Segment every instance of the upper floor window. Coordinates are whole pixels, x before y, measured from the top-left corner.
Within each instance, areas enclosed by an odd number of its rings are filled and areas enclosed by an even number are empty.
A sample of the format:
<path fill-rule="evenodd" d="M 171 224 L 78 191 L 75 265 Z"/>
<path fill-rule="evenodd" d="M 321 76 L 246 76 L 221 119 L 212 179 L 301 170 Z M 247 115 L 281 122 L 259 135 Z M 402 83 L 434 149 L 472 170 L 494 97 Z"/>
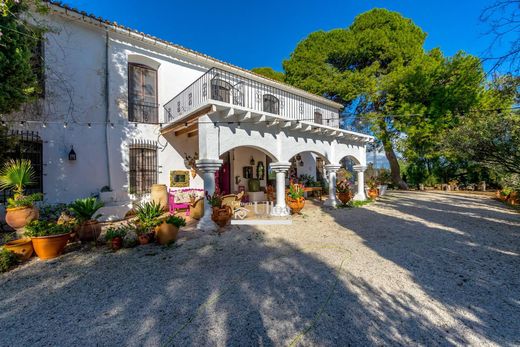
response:
<path fill-rule="evenodd" d="M 279 99 L 274 96 L 269 94 L 265 94 L 263 97 L 263 111 L 275 114 L 279 114 Z"/>
<path fill-rule="evenodd" d="M 323 124 L 323 118 L 322 114 L 318 111 L 315 111 L 314 116 L 314 123 L 321 124 Z"/>
<path fill-rule="evenodd" d="M 129 63 L 129 67 L 128 71 L 129 75 L 129 121 L 145 123 L 158 123 L 157 83 L 157 71 L 145 65 L 133 63 Z"/>
<path fill-rule="evenodd" d="M 223 80 L 216 78 L 215 78 L 211 80 L 211 99 L 228 103 L 230 102 L 230 98 L 231 84 Z"/>

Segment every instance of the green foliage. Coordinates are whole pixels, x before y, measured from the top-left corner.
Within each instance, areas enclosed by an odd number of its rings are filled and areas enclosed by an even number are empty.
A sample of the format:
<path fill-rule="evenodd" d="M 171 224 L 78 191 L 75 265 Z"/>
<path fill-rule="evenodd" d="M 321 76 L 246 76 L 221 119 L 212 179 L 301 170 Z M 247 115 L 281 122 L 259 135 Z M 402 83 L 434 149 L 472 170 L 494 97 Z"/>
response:
<path fill-rule="evenodd" d="M 287 194 L 288 197 L 295 200 L 302 198 L 303 198 L 304 194 L 304 189 L 303 185 L 295 183 L 291 183 L 289 186 L 289 190 Z"/>
<path fill-rule="evenodd" d="M 161 223 L 158 218 L 164 213 L 160 204 L 153 201 L 141 204 L 136 207 L 136 215 L 138 220 L 141 227 L 148 229 L 155 227 Z"/>
<path fill-rule="evenodd" d="M 350 192 L 351 186 L 350 182 L 348 180 L 344 179 L 340 180 L 339 179 L 336 185 L 336 191 L 339 193 L 346 193 Z"/>
<path fill-rule="evenodd" d="M 33 57 L 33 53 L 37 44 L 41 37 L 41 30 L 31 26 L 25 22 L 24 13 L 28 10 L 30 5 L 36 5 L 37 11 L 44 11 L 45 7 L 38 1 L 19 0 L 21 1 L 8 0 L 2 2 L 0 17 L 0 82 L 0 114 L 7 114 L 19 109 L 21 105 L 36 98 L 40 92 L 40 88 L 38 78 L 38 72 L 33 69 L 32 59 L 41 59 L 41 57 Z"/>
<path fill-rule="evenodd" d="M 111 227 L 107 229 L 105 238 L 108 242 L 116 238 L 124 238 L 127 233 L 132 228 L 128 225 L 123 224 L 117 227 Z"/>
<path fill-rule="evenodd" d="M 17 196 L 13 198 L 9 198 L 8 201 L 7 207 L 9 208 L 24 207 L 32 207 L 35 201 L 40 201 L 44 198 L 42 193 L 33 193 L 35 194 L 27 195 L 28 196 L 22 195 L 17 195 Z"/>
<path fill-rule="evenodd" d="M 210 193 L 206 191 L 205 194 L 207 200 L 211 207 L 218 207 L 220 208 L 222 204 L 222 195 L 216 189 L 215 192 L 211 195 L 208 194 Z"/>
<path fill-rule="evenodd" d="M 166 223 L 176 226 L 178 228 L 179 228 L 186 225 L 186 220 L 182 217 L 173 215 L 169 215 L 165 220 Z"/>
<path fill-rule="evenodd" d="M 44 205 L 39 207 L 39 219 L 45 221 L 57 221 L 64 212 L 68 215 L 72 213 L 69 209 L 67 204 L 59 203 L 58 204 L 54 204 Z"/>
<path fill-rule="evenodd" d="M 0 171 L 0 189 L 12 189 L 15 195 L 22 195 L 25 187 L 33 183 L 34 183 L 35 172 L 30 161 L 25 159 L 17 160 L 11 159 L 5 163 L 3 167 Z"/>
<path fill-rule="evenodd" d="M 276 80 L 280 82 L 284 82 L 285 80 L 285 73 L 276 71 L 270 67 L 259 67 L 257 68 L 253 68 L 251 71 L 258 74 L 274 80 Z"/>
<path fill-rule="evenodd" d="M 35 220 L 28 224 L 25 228 L 26 228 L 25 235 L 29 237 L 39 237 L 57 235 L 66 234 L 71 232 L 74 226 L 71 224 L 65 224 L 67 223 L 60 224 L 51 221 L 47 221 Z"/>
<path fill-rule="evenodd" d="M 2 273 L 7 271 L 17 264 L 18 260 L 18 258 L 15 253 L 12 252 L 2 247 L 1 249 L 0 247 L 0 272 L 3 272 Z"/>
<path fill-rule="evenodd" d="M 78 199 L 73 202 L 69 207 L 71 211 L 72 211 L 79 222 L 84 222 L 93 219 L 100 218 L 101 214 L 94 215 L 98 210 L 104 206 L 103 202 L 99 201 L 96 197 L 87 197 L 89 198 Z"/>

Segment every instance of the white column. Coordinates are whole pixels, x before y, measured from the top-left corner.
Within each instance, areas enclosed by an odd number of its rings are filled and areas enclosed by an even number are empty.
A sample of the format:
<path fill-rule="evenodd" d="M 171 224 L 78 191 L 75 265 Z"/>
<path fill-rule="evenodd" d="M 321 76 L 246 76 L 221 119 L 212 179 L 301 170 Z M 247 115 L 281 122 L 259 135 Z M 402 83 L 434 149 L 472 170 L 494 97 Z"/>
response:
<path fill-rule="evenodd" d="M 271 163 L 270 165 L 271 169 L 275 171 L 276 175 L 276 205 L 273 207 L 271 215 L 275 216 L 286 216 L 290 215 L 290 209 L 286 206 L 285 197 L 285 174 L 290 167 L 290 162 L 278 162 L 276 163 Z"/>
<path fill-rule="evenodd" d="M 327 171 L 329 176 L 329 196 L 327 200 L 326 202 L 325 200 L 325 206 L 334 207 L 338 206 L 337 205 L 336 194 L 336 173 L 339 169 L 341 166 L 338 164 L 328 164 L 324 166 Z"/>
<path fill-rule="evenodd" d="M 356 165 L 352 167 L 356 173 L 357 171 L 357 192 L 354 197 L 353 200 L 357 200 L 361 201 L 366 200 L 365 190 L 364 173 L 365 169 L 366 171 L 366 166 L 360 165 Z"/>
<path fill-rule="evenodd" d="M 215 192 L 215 172 L 219 169 L 223 162 L 222 160 L 218 159 L 201 159 L 196 161 L 196 165 L 198 169 L 202 172 L 202 176 L 204 184 L 204 193 L 207 192 L 211 195 Z M 217 224 L 211 219 L 212 212 L 212 208 L 207 200 L 204 197 L 204 213 L 197 226 L 197 230 L 212 231 L 217 231 L 219 228 Z"/>

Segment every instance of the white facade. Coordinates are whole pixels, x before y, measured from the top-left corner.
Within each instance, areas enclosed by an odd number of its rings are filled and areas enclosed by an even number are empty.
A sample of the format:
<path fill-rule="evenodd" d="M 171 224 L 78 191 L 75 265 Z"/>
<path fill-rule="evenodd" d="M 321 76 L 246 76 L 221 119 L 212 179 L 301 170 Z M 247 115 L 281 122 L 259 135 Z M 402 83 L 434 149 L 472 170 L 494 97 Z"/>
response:
<path fill-rule="evenodd" d="M 236 191 L 239 185 L 247 185 L 247 179 L 236 184 L 235 177 L 242 176 L 241 169 L 251 156 L 264 161 L 268 155 L 280 172 L 294 155 L 301 153 L 306 164 L 301 173 L 314 174 L 314 160 L 317 155 L 323 156 L 332 177 L 336 165 L 346 156 L 353 158 L 361 170 L 366 162 L 366 143 L 372 139 L 368 136 L 338 129 L 339 105 L 328 100 L 256 75 L 206 56 L 79 13 L 56 5 L 49 5 L 52 11 L 43 18 L 52 29 L 46 34 L 45 49 L 46 92 L 38 114 L 31 115 L 32 121 L 25 122 L 23 129 L 38 131 L 43 140 L 43 189 L 47 203 L 69 202 L 77 198 L 98 194 L 103 187 L 110 187 L 117 202 L 122 203 L 140 198 L 129 193 L 129 146 L 137 141 L 157 142 L 158 175 L 157 182 L 169 185 L 170 170 L 187 170 L 184 160 L 185 153 L 191 155 L 197 152 L 200 160 L 196 177 L 190 180 L 190 187 L 208 189 L 211 172 L 219 168 L 219 158 L 229 151 L 234 151 L 234 161 L 231 166 L 231 188 Z M 128 122 L 128 63 L 139 63 L 157 70 L 157 93 L 159 125 Z M 214 68 L 232 73 L 234 78 L 243 79 L 243 102 L 238 103 L 210 100 L 207 88 L 205 97 L 198 97 L 202 90 L 195 82 Z M 261 88 L 281 99 L 279 115 L 262 112 L 257 106 L 262 95 Z M 313 123 L 314 113 L 318 110 L 328 122 L 318 125 Z M 69 161 L 67 156 L 72 146 L 77 155 L 77 160 Z M 186 119 L 196 131 L 182 132 Z M 178 100 L 182 100 L 183 108 L 176 111 Z"/>

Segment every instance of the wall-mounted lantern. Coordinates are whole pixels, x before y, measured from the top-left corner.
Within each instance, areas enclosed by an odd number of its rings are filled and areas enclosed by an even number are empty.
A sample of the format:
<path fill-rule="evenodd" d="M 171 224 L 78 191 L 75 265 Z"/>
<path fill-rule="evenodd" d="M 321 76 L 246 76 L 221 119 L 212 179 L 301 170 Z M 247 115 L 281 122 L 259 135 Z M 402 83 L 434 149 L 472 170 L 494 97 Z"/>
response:
<path fill-rule="evenodd" d="M 69 162 L 70 161 L 75 161 L 76 159 L 76 153 L 73 148 L 73 146 L 71 146 L 71 149 L 68 155 Z"/>
<path fill-rule="evenodd" d="M 251 156 L 250 163 L 251 166 L 254 166 L 255 165 L 255 161 L 253 157 L 254 156 Z"/>

